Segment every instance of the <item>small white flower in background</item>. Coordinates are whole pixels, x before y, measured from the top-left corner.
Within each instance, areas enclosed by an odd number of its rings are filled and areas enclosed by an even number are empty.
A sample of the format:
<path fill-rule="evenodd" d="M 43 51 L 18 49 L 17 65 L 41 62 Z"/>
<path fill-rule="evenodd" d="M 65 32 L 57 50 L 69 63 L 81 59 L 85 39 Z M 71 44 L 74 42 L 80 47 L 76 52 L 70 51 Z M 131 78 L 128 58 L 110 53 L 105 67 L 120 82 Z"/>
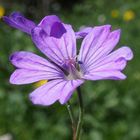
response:
<path fill-rule="evenodd" d="M 106 18 L 104 14 L 102 14 L 98 16 L 98 22 L 100 23 L 104 23 L 106 20 Z"/>
<path fill-rule="evenodd" d="M 12 140 L 12 135 L 10 134 L 7 134 L 0 136 L 0 140 Z"/>

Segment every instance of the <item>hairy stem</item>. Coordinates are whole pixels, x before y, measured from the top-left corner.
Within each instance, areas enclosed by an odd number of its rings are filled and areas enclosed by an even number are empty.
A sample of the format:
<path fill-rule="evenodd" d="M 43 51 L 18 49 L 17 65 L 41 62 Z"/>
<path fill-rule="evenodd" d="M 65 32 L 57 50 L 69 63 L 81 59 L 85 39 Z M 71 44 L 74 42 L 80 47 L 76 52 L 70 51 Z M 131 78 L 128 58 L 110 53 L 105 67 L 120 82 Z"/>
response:
<path fill-rule="evenodd" d="M 70 102 L 69 102 L 65 105 L 67 106 L 67 110 L 68 110 L 71 121 L 72 125 L 73 135 L 73 140 L 76 140 L 76 125 L 73 112 L 71 106 Z"/>
<path fill-rule="evenodd" d="M 79 117 L 76 131 L 76 140 L 80 140 L 80 136 L 82 127 L 83 116 L 84 112 L 83 99 L 82 100 L 81 90 L 79 86 L 77 89 L 79 104 Z"/>

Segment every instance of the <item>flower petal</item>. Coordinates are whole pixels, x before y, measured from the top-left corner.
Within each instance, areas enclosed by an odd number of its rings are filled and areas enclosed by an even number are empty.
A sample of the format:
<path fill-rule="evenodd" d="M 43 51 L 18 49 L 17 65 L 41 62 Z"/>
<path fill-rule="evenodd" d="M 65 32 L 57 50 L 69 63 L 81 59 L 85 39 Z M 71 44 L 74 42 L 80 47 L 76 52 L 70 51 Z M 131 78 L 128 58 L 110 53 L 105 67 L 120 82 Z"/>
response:
<path fill-rule="evenodd" d="M 122 73 L 119 71 L 98 71 L 100 72 L 96 71 L 98 72 L 92 72 L 94 73 L 84 75 L 84 77 L 82 78 L 89 80 L 105 80 L 109 79 L 116 80 L 122 80 L 126 79 L 126 76 Z"/>
<path fill-rule="evenodd" d="M 75 32 L 76 38 L 79 39 L 84 38 L 88 33 L 92 31 L 93 28 L 91 27 L 86 27 L 84 28 L 83 28 L 77 32 Z"/>
<path fill-rule="evenodd" d="M 5 16 L 3 18 L 4 21 L 10 26 L 18 29 L 29 34 L 31 34 L 31 30 L 36 26 L 36 24 L 30 20 L 25 18 L 21 13 L 17 12 L 13 12 L 9 17 Z"/>
<path fill-rule="evenodd" d="M 120 36 L 120 30 L 116 30 L 112 32 L 108 35 L 108 36 L 107 38 L 100 47 L 100 49 L 99 47 L 96 51 L 95 49 L 95 53 L 91 54 L 93 53 L 91 51 L 89 55 L 88 53 L 89 56 L 87 57 L 87 61 L 85 62 L 87 67 L 93 63 L 97 61 L 101 58 L 109 54 L 114 48 L 117 44 L 119 40 Z"/>
<path fill-rule="evenodd" d="M 100 59 L 94 63 L 87 69 L 86 70 L 85 74 L 83 78 L 93 80 L 110 79 L 118 80 L 122 80 L 126 78 L 126 76 L 119 71 L 121 71 L 125 68 L 127 61 L 132 59 L 133 58 L 133 54 L 130 48 L 126 47 L 121 47 L 123 48 L 120 48 L 108 55 Z"/>
<path fill-rule="evenodd" d="M 10 60 L 14 66 L 16 66 L 18 69 L 12 75 L 10 79 L 10 82 L 14 84 L 23 84 L 30 83 L 45 79 L 49 80 L 50 79 L 60 78 L 64 77 L 64 75 L 62 71 L 56 66 L 45 59 L 41 57 L 30 52 L 20 51 L 21 52 L 16 52 L 11 55 Z"/>
<path fill-rule="evenodd" d="M 30 98 L 33 103 L 33 104 L 44 105 L 42 106 L 47 106 L 52 104 L 58 100 L 59 100 L 61 104 L 63 104 L 67 102 L 71 96 L 76 87 L 83 83 L 83 81 L 81 80 L 72 80 L 72 82 L 70 81 L 66 81 L 63 79 L 59 79 L 61 80 L 55 80 L 51 81 L 44 85 L 40 87 L 34 91 L 30 94 Z"/>
<path fill-rule="evenodd" d="M 60 38 L 66 31 L 66 30 L 60 19 L 56 16 L 54 15 L 51 15 L 44 17 L 38 25 L 38 26 L 42 27 L 43 31 L 44 29 L 47 35 L 48 34 L 50 36 L 57 37 L 55 38 Z"/>
<path fill-rule="evenodd" d="M 50 36 L 57 38 L 61 38 L 61 37 L 65 32 L 66 34 L 66 30 L 62 23 L 56 22 L 52 25 L 52 27 L 50 32 Z"/>
<path fill-rule="evenodd" d="M 119 40 L 120 34 L 120 30 L 116 30 L 112 32 L 110 32 L 110 26 L 108 25 L 103 26 L 95 27 L 92 32 L 87 35 L 83 41 L 82 45 L 78 59 L 80 61 L 84 63 L 85 68 L 89 68 L 90 66 L 101 58 L 109 54 L 113 49 L 118 42 Z"/>
<path fill-rule="evenodd" d="M 133 53 L 131 49 L 125 46 L 123 47 L 122 47 L 118 49 L 110 54 L 102 58 L 95 62 L 96 63 L 91 64 L 90 68 L 88 68 L 88 71 L 92 71 L 107 70 L 123 70 L 125 68 L 126 64 L 127 61 L 132 59 L 133 57 Z"/>
<path fill-rule="evenodd" d="M 38 25 L 42 27 L 47 33 L 48 28 L 46 31 L 45 29 L 47 28 L 45 27 L 49 28 L 47 26 L 51 27 L 53 24 L 53 23 L 57 22 L 61 22 L 61 20 L 59 19 L 60 18 L 55 15 L 48 15 L 50 16 L 45 16 Z"/>
<path fill-rule="evenodd" d="M 63 78 L 62 74 L 60 73 L 54 73 L 43 71 L 32 70 L 22 69 L 18 69 L 14 71 L 10 78 L 10 83 L 13 84 L 20 85 L 24 84 L 28 84 L 42 80 L 57 79 Z"/>
<path fill-rule="evenodd" d="M 59 101 L 61 104 L 65 104 L 70 98 L 75 89 L 79 86 L 84 83 L 84 80 L 76 79 L 78 80 L 70 80 L 66 82 L 65 83 L 65 87 L 64 85 L 63 91 L 59 100 Z"/>
<path fill-rule="evenodd" d="M 49 37 L 45 31 L 40 27 L 35 27 L 32 33 L 32 38 L 37 47 L 48 57 L 54 62 L 60 66 L 62 66 L 67 60 L 71 59 L 75 59 L 76 57 L 76 41 L 75 34 L 71 26 L 69 25 L 65 25 L 65 28 L 67 32 L 63 34 L 60 38 L 53 37 Z"/>
<path fill-rule="evenodd" d="M 102 46 L 103 42 L 107 39 L 108 35 L 109 35 L 111 26 L 109 25 L 103 25 L 105 26 L 100 26 L 94 27 L 90 33 L 85 37 L 82 43 L 80 51 L 78 58 L 78 60 L 85 63 L 86 62 L 90 59 L 89 58 L 91 59 L 91 55 L 93 57 L 101 46 Z"/>
<path fill-rule="evenodd" d="M 56 66 L 45 59 L 44 58 L 37 55 L 31 52 L 21 51 L 17 52 L 15 52 L 10 56 L 10 60 L 12 64 L 18 68 L 22 68 L 32 70 L 44 70 L 44 71 L 48 69 L 52 71 L 57 71 L 55 70 L 59 71 L 60 69 Z"/>

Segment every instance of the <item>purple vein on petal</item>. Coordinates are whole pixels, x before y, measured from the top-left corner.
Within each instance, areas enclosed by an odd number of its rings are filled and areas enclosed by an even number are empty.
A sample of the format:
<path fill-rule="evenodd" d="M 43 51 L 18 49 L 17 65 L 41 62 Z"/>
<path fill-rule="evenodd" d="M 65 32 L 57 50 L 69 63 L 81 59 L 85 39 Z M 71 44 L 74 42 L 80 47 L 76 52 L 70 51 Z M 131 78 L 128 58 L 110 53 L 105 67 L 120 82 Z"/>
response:
<path fill-rule="evenodd" d="M 117 33 L 121 33 L 119 32 L 121 31 L 117 30 L 113 32 L 111 32 L 109 36 L 112 36 L 112 33 L 114 35 L 114 39 L 116 39 L 112 42 L 111 43 L 110 40 L 107 39 L 106 42 L 105 40 L 101 47 L 96 50 L 96 52 L 94 52 L 93 56 L 90 58 L 86 64 L 86 67 L 90 67 L 91 66 L 95 63 L 96 63 L 96 61 L 102 57 L 106 56 L 107 54 L 111 52 L 116 45 L 118 43 L 120 34 Z M 118 38 L 115 38 L 116 34 L 118 35 Z M 109 46 L 108 42 L 109 43 L 110 42 L 110 46 Z M 108 47 L 107 45 L 108 44 Z"/>

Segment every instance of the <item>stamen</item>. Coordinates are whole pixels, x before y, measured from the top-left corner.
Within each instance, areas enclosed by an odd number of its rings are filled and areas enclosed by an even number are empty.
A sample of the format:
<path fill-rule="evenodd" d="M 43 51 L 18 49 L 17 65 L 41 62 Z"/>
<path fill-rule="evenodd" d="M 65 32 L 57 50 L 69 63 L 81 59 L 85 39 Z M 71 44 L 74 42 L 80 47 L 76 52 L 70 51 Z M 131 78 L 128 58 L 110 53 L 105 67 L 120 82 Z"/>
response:
<path fill-rule="evenodd" d="M 63 62 L 63 67 L 65 67 L 65 68 L 68 73 L 66 74 L 65 72 L 66 79 L 69 80 L 80 79 L 82 75 L 81 70 L 80 72 L 80 68 L 83 63 L 82 61 L 77 61 L 76 57 L 78 56 L 74 57 L 76 58 L 66 59 L 65 60 L 64 64 Z M 80 63 L 80 67 L 79 65 Z"/>

